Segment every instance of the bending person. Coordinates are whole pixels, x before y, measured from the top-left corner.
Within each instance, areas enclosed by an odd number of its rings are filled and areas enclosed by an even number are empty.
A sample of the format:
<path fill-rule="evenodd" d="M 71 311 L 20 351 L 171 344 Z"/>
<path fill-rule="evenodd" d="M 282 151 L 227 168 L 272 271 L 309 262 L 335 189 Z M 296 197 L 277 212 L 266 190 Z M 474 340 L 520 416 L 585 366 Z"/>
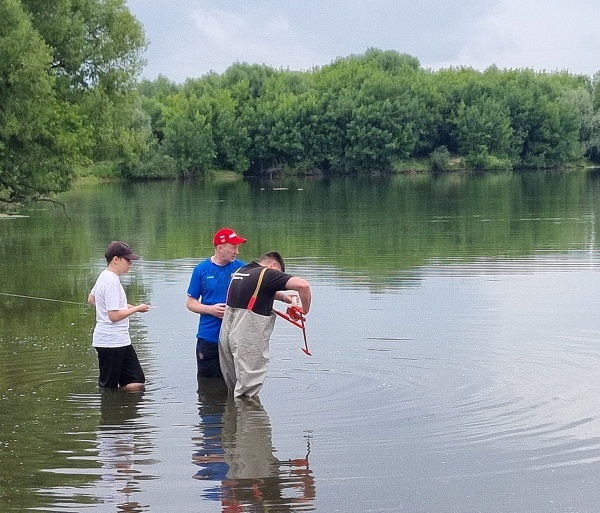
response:
<path fill-rule="evenodd" d="M 219 338 L 219 350 L 221 370 L 229 391 L 236 397 L 257 395 L 262 387 L 267 373 L 269 362 L 269 341 L 274 327 L 275 317 L 272 310 L 275 298 L 291 304 L 292 298 L 283 291 L 291 290 L 297 291 L 302 305 L 296 308 L 298 316 L 309 312 L 311 301 L 311 291 L 309 283 L 305 280 L 285 273 L 285 265 L 280 253 L 272 252 L 263 255 L 257 260 L 241 268 L 233 275 L 229 290 Z"/>

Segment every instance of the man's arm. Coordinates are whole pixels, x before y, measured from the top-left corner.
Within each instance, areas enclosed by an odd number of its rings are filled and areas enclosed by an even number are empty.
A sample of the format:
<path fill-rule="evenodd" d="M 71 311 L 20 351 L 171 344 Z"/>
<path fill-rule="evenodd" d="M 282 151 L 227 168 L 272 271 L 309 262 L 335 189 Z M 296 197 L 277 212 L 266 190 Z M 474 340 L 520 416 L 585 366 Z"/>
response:
<path fill-rule="evenodd" d="M 290 278 L 287 282 L 285 286 L 286 290 L 295 290 L 298 292 L 300 299 L 303 313 L 308 313 L 310 309 L 311 301 L 311 289 L 309 283 L 305 280 L 301 278 L 295 276 Z"/>
<path fill-rule="evenodd" d="M 193 312 L 201 315 L 206 314 L 212 315 L 221 319 L 224 315 L 225 309 L 225 303 L 219 303 L 212 305 L 208 305 L 202 304 L 199 300 L 187 295 L 186 304 L 187 309 Z"/>

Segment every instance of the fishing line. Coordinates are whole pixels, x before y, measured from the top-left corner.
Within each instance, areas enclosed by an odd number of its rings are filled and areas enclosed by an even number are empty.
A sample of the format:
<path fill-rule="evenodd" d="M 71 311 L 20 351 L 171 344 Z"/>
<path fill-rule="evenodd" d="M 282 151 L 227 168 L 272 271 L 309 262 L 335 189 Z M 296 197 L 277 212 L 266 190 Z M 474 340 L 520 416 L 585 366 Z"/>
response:
<path fill-rule="evenodd" d="M 88 306 L 83 303 L 65 300 L 47 298 L 30 296 L 1 292 L 0 291 L 0 295 L 28 299 L 44 301 L 55 302 L 70 304 L 81 306 Z"/>
<path fill-rule="evenodd" d="M 81 306 L 90 306 L 86 303 L 78 302 L 48 298 L 30 296 L 1 292 L 0 291 L 0 295 L 28 299 L 44 301 L 55 302 L 70 304 Z M 159 306 L 155 305 L 156 306 L 149 306 L 149 308 L 156 308 Z"/>

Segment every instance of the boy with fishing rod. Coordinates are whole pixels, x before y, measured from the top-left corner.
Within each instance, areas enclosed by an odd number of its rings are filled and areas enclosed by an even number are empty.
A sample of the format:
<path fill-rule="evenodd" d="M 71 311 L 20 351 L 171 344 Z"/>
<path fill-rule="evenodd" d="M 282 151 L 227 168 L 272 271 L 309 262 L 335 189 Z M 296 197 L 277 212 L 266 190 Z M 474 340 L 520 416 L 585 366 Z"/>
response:
<path fill-rule="evenodd" d="M 108 245 L 105 254 L 108 266 L 99 276 L 88 297 L 88 303 L 96 308 L 96 323 L 93 334 L 93 345 L 98 353 L 99 369 L 99 386 L 103 388 L 117 388 L 125 392 L 138 392 L 144 390 L 145 376 L 130 338 L 129 331 L 129 316 L 139 312 L 148 312 L 150 307 L 143 303 L 135 306 L 128 304 L 125 292 L 120 280 L 120 276 L 130 271 L 131 261 L 140 259 L 138 255 L 133 252 L 130 246 L 119 240 Z"/>

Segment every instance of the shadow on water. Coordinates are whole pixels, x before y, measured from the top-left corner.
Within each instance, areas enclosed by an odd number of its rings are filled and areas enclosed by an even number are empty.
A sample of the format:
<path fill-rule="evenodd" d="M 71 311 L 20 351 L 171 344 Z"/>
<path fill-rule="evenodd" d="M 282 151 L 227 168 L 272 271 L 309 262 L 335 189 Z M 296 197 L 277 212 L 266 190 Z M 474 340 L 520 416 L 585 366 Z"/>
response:
<path fill-rule="evenodd" d="M 233 399 L 227 395 L 227 390 L 222 380 L 204 379 L 199 382 L 198 397 L 200 419 L 199 434 L 193 440 L 196 449 L 191 460 L 200 468 L 193 477 L 208 484 L 201 493 L 204 499 L 221 502 L 222 512 L 237 511 L 267 511 L 290 512 L 314 510 L 315 490 L 315 481 L 309 464 L 310 440 L 307 440 L 307 452 L 296 459 L 281 461 L 274 456 L 275 449 L 272 444 L 272 430 L 270 420 L 263 406 L 258 398 Z"/>

